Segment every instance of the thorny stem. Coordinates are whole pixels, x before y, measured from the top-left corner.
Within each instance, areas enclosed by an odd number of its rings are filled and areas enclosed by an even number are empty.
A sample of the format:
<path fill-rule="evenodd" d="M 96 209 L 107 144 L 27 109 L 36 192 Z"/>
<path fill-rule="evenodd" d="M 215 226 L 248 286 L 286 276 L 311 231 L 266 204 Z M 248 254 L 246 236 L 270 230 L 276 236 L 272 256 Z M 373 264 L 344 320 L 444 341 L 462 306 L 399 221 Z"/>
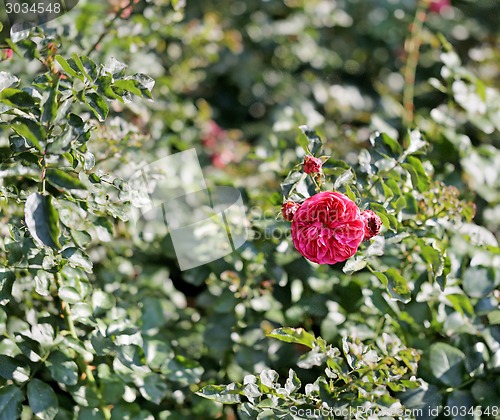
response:
<path fill-rule="evenodd" d="M 109 408 L 105 406 L 101 391 L 97 384 L 91 368 L 83 359 L 81 355 L 78 355 L 76 362 L 80 370 L 85 373 L 85 378 L 91 386 L 95 391 L 99 399 L 100 403 L 100 408 L 106 420 L 109 420 L 111 417 L 111 413 Z M 67 325 L 69 333 L 75 340 L 79 340 L 73 320 L 71 316 L 71 312 L 68 304 L 61 300 L 60 302 L 61 310 Z M 62 277 L 60 273 L 56 273 L 55 276 L 56 281 L 59 287 L 62 285 Z"/>
<path fill-rule="evenodd" d="M 87 56 L 95 50 L 96 50 L 97 46 L 101 43 L 105 36 L 109 33 L 112 28 L 115 21 L 119 19 L 124 11 L 128 8 L 133 7 L 134 3 L 135 5 L 134 0 L 129 0 L 128 4 L 124 6 L 117 11 L 116 12 L 114 17 L 107 23 L 105 28 L 95 43 L 91 46 L 86 54 Z"/>
<path fill-rule="evenodd" d="M 406 39 L 404 47 L 406 55 L 406 61 L 403 72 L 405 84 L 403 92 L 403 125 L 406 129 L 410 129 L 413 123 L 414 113 L 414 102 L 415 82 L 416 70 L 418 65 L 420 48 L 422 41 L 422 28 L 427 16 L 427 10 L 431 0 L 420 0 L 418 4 L 414 20 L 410 27 L 410 32 L 408 38 Z"/>

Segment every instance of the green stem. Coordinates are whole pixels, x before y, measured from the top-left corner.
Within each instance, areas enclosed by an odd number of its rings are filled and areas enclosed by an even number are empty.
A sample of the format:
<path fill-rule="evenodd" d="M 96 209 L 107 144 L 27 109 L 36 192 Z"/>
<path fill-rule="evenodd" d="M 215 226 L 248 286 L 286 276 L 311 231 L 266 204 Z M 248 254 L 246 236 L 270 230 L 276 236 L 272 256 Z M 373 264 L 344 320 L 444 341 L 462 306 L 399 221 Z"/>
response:
<path fill-rule="evenodd" d="M 111 30 L 116 20 L 120 18 L 122 14 L 127 8 L 132 7 L 133 7 L 134 3 L 134 0 L 129 0 L 128 4 L 119 9 L 111 21 L 109 21 L 104 30 L 101 34 L 97 40 L 88 51 L 86 54 L 87 56 L 96 49 L 99 44 L 104 38 Z"/>
<path fill-rule="evenodd" d="M 76 360 L 77 366 L 78 364 L 80 370 L 85 373 L 85 377 L 88 382 L 95 392 L 99 399 L 100 404 L 99 408 L 100 408 L 106 420 L 111 419 L 111 411 L 105 404 L 100 390 L 90 367 L 83 359 L 81 355 L 78 355 Z M 65 319 L 70 334 L 75 340 L 79 340 L 73 320 L 71 316 L 71 312 L 69 306 L 65 302 L 61 300 L 61 310 Z M 62 285 L 62 277 L 60 273 L 56 273 L 55 276 L 56 281 L 59 287 Z"/>
<path fill-rule="evenodd" d="M 414 117 L 414 104 L 415 84 L 416 70 L 418 65 L 420 48 L 422 41 L 422 29 L 427 16 L 427 10 L 431 0 L 420 0 L 416 12 L 414 20 L 410 27 L 410 32 L 408 37 L 405 42 L 406 61 L 403 72 L 405 84 L 403 94 L 403 125 L 406 129 L 410 129 L 413 123 Z"/>
<path fill-rule="evenodd" d="M 61 309 L 69 331 L 72 337 L 78 340 L 78 336 L 72 319 L 71 316 L 70 308 L 69 307 L 65 302 L 61 300 Z M 59 272 L 55 274 L 55 277 L 58 287 L 62 287 L 62 277 L 60 273 Z"/>

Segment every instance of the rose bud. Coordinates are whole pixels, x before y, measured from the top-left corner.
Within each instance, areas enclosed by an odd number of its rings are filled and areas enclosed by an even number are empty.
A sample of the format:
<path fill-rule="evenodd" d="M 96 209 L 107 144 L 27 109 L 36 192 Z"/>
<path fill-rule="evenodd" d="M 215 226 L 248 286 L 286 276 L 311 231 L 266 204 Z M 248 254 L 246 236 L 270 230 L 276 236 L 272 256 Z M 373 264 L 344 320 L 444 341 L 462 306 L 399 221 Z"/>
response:
<path fill-rule="evenodd" d="M 306 174 L 310 174 L 321 173 L 321 170 L 323 162 L 318 158 L 312 157 L 314 156 L 306 155 L 304 159 L 303 165 L 303 169 Z"/>
<path fill-rule="evenodd" d="M 366 210 L 361 213 L 361 217 L 365 224 L 364 235 L 363 241 L 366 241 L 377 235 L 380 231 L 381 226 L 382 222 L 379 216 L 375 214 L 372 210 Z"/>
<path fill-rule="evenodd" d="M 299 208 L 300 204 L 293 201 L 288 201 L 283 204 L 283 205 L 281 209 L 281 212 L 284 219 L 288 221 L 292 221 L 294 216 L 296 212 Z"/>

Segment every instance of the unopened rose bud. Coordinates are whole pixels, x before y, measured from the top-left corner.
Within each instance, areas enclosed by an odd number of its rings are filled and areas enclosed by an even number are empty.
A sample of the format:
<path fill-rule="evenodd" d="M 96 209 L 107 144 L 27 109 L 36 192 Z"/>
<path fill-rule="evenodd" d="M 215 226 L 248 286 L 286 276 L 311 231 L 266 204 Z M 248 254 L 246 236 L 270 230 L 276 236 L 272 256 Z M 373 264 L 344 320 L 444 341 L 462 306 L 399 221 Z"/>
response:
<path fill-rule="evenodd" d="M 375 214 L 372 210 L 366 210 L 361 213 L 361 217 L 365 225 L 363 241 L 366 241 L 379 234 L 381 228 L 382 222 L 379 216 Z"/>
<path fill-rule="evenodd" d="M 318 158 L 312 157 L 314 156 L 307 155 L 304 159 L 303 165 L 303 169 L 306 174 L 311 174 L 320 173 L 321 171 L 322 166 L 323 162 Z"/>
<path fill-rule="evenodd" d="M 292 201 L 288 201 L 283 204 L 281 211 L 282 214 L 284 219 L 288 221 L 292 221 L 294 216 L 296 212 L 299 208 L 301 204 Z"/>
<path fill-rule="evenodd" d="M 11 58 L 12 58 L 13 54 L 13 50 L 9 48 L 1 50 L 0 51 L 0 61 L 7 60 Z"/>

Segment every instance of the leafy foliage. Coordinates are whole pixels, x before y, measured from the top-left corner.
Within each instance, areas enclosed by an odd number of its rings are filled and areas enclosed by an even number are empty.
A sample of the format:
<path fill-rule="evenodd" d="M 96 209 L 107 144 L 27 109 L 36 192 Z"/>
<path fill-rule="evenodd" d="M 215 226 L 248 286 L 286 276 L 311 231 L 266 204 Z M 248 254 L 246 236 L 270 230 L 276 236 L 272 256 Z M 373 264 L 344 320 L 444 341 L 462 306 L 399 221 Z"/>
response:
<path fill-rule="evenodd" d="M 411 373 L 415 373 L 419 356 L 416 351 L 404 348 L 398 338 L 392 338 L 385 334 L 381 337 L 382 349 L 379 355 L 371 346 L 364 346 L 359 340 L 346 337 L 342 340 L 342 352 L 337 348 L 333 347 L 320 337 L 316 338 L 312 335 L 300 329 L 278 328 L 267 335 L 289 343 L 294 343 L 308 347 L 309 351 L 303 354 L 297 362 L 298 368 L 311 369 L 317 366 L 325 366 L 324 374 L 318 376 L 315 381 L 304 385 L 305 393 L 298 392 L 303 385 L 293 369 L 289 370 L 288 377 L 283 385 L 279 381 L 279 374 L 273 370 L 263 370 L 258 376 L 248 375 L 244 377 L 243 383 L 233 383 L 224 386 L 208 385 L 196 393 L 205 398 L 226 404 L 242 403 L 237 413 L 243 418 L 270 417 L 293 418 L 291 407 L 312 411 L 320 406 L 324 412 L 339 412 L 347 407 L 358 407 L 364 414 L 368 410 L 375 412 L 380 409 L 389 408 L 387 412 L 397 413 L 401 406 L 396 398 L 392 397 L 390 391 L 401 391 L 420 387 L 419 383 Z M 245 399 L 243 403 L 241 397 Z"/>

